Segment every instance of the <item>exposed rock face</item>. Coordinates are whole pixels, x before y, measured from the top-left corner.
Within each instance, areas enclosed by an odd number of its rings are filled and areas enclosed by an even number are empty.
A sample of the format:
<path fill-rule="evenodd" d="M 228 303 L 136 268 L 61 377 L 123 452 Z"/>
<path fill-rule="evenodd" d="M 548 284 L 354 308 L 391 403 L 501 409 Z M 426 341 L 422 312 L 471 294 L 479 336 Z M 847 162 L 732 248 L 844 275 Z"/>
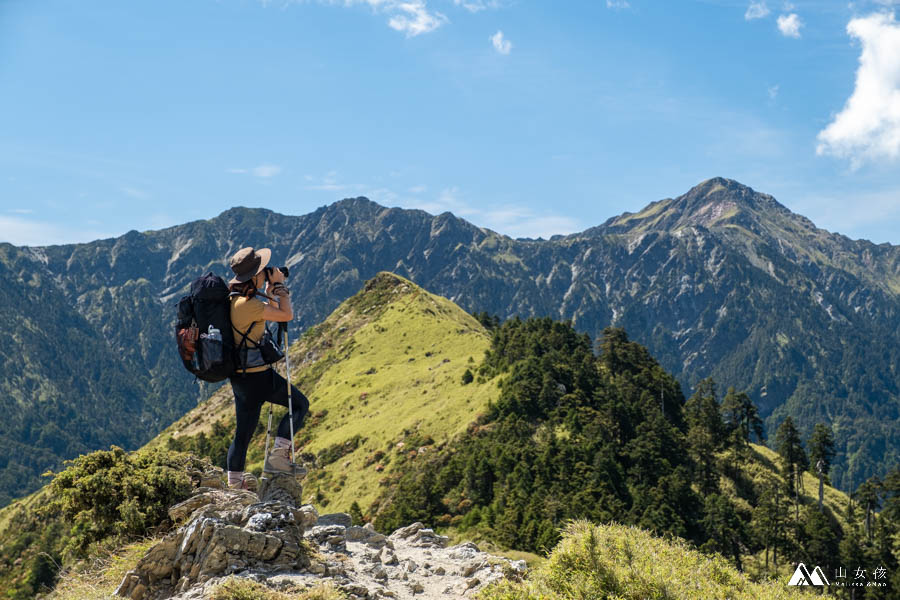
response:
<path fill-rule="evenodd" d="M 254 492 L 200 488 L 197 494 L 170 509 L 170 517 L 177 522 L 187 517 L 187 523 L 171 533 L 149 551 L 125 577 L 115 594 L 136 600 L 157 600 L 184 593 L 193 593 L 195 588 L 219 576 L 252 569 L 268 571 L 301 570 L 309 566 L 310 546 L 302 539 L 305 529 L 315 523 L 318 516 L 312 506 L 301 506 L 300 500 L 302 489 L 293 477 L 277 475 L 268 482 L 263 502 Z M 268 496 L 278 496 L 278 501 L 265 501 Z"/>
<path fill-rule="evenodd" d="M 263 500 L 252 492 L 199 487 L 196 494 L 168 511 L 175 522 L 187 521 L 150 550 L 124 578 L 115 594 L 134 600 L 198 600 L 206 597 L 230 576 L 246 577 L 280 590 L 301 590 L 330 582 L 351 599 L 404 598 L 456 598 L 469 596 L 502 577 L 519 577 L 525 572 L 525 561 L 512 561 L 483 553 L 471 542 L 447 548 L 448 539 L 417 522 L 386 536 L 375 531 L 371 524 L 353 526 L 349 515 L 341 513 L 319 516 L 313 506 L 300 504 L 301 486 L 290 476 L 276 476 L 260 487 Z"/>

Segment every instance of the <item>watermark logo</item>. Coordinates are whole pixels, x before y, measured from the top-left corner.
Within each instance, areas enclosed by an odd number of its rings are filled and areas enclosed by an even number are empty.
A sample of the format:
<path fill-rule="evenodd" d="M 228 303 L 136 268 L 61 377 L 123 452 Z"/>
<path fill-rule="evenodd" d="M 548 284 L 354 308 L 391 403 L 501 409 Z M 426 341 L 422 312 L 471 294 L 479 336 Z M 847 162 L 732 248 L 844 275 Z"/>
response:
<path fill-rule="evenodd" d="M 816 565 L 811 573 L 803 563 L 799 563 L 795 571 L 788 584 L 791 586 L 802 586 L 806 585 L 813 586 L 828 586 L 829 583 L 821 568 Z"/>
<path fill-rule="evenodd" d="M 820 566 L 816 566 L 810 571 L 804 563 L 799 563 L 788 584 L 792 586 L 820 586 L 849 587 L 887 587 L 887 569 L 882 566 L 875 567 L 870 570 L 858 565 L 854 570 L 841 565 L 834 569 L 834 580 L 830 583 Z"/>

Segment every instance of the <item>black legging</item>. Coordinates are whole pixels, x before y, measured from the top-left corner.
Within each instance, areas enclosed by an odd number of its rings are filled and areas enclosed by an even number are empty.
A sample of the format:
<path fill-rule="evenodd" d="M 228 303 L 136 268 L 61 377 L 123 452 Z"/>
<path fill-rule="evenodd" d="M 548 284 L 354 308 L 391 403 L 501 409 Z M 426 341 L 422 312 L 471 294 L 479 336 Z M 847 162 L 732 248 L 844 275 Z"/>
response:
<path fill-rule="evenodd" d="M 266 401 L 283 406 L 288 407 L 286 380 L 272 368 L 264 371 L 244 374 L 236 374 L 230 378 L 235 400 L 236 424 L 235 436 L 227 452 L 227 471 L 243 471 L 248 447 L 252 436 L 259 421 L 262 406 Z M 294 431 L 298 431 L 302 426 L 309 409 L 309 402 L 305 395 L 292 385 L 292 400 Z M 278 425 L 277 436 L 290 439 L 290 423 L 286 413 Z"/>

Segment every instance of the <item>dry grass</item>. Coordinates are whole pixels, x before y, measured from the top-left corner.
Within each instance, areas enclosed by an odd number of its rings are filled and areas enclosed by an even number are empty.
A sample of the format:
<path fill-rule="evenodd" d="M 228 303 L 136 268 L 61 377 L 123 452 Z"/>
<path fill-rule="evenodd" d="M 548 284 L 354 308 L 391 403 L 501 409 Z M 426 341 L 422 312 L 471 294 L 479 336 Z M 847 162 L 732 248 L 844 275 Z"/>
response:
<path fill-rule="evenodd" d="M 209 596 L 209 600 L 340 600 L 345 597 L 337 588 L 329 584 L 323 584 L 311 589 L 297 592 L 284 592 L 275 590 L 255 581 L 232 576 L 222 584 L 214 588 Z"/>
<path fill-rule="evenodd" d="M 149 549 L 160 540 L 153 538 L 150 538 L 114 549 L 109 549 L 95 556 L 89 562 L 82 562 L 65 569 L 60 575 L 59 582 L 51 593 L 47 596 L 47 600 L 105 600 L 116 597 L 113 594 L 125 575 Z"/>
<path fill-rule="evenodd" d="M 736 570 L 722 557 L 702 554 L 681 541 L 657 538 L 642 529 L 617 525 L 595 525 L 585 521 L 576 521 L 567 526 L 563 539 L 545 563 L 530 573 L 524 582 L 502 582 L 486 588 L 477 596 L 482 600 L 559 600 L 601 598 L 624 600 L 666 599 L 671 600 L 722 599 L 739 600 L 787 600 L 802 596 L 804 592 L 798 588 L 787 588 L 787 580 L 755 583 Z"/>

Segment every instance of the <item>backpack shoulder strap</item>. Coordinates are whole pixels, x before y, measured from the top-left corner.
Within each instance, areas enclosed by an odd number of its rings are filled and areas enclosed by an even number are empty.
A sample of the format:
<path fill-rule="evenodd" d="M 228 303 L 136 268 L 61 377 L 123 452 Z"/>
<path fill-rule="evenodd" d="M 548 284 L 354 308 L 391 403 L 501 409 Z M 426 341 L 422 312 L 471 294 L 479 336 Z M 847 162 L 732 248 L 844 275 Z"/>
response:
<path fill-rule="evenodd" d="M 258 346 L 253 340 L 248 339 L 249 334 L 256 322 L 253 322 L 243 333 L 232 324 L 232 329 L 237 333 L 241 335 L 241 341 L 237 345 L 238 350 L 247 342 L 253 343 Z"/>

